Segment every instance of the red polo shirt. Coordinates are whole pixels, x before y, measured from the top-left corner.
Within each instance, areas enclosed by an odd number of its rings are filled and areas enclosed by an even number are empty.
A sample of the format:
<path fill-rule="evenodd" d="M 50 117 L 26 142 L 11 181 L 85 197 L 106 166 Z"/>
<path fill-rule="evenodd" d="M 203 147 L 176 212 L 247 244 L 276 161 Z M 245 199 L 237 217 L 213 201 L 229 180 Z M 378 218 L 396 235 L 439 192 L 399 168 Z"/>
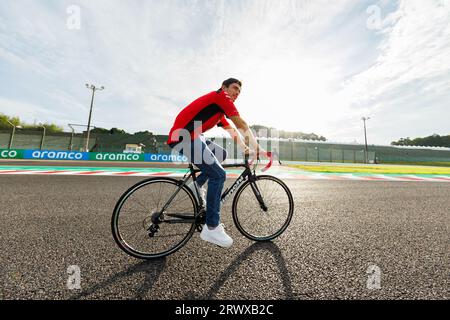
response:
<path fill-rule="evenodd" d="M 191 141 L 198 137 L 201 133 L 205 132 L 215 126 L 226 127 L 230 125 L 225 117 L 229 118 L 232 116 L 240 116 L 233 102 L 227 93 L 222 90 L 218 90 L 209 93 L 197 99 L 183 109 L 178 115 L 170 131 L 167 143 L 168 145 L 176 143 L 180 141 L 176 131 L 178 129 L 186 129 L 191 134 Z"/>

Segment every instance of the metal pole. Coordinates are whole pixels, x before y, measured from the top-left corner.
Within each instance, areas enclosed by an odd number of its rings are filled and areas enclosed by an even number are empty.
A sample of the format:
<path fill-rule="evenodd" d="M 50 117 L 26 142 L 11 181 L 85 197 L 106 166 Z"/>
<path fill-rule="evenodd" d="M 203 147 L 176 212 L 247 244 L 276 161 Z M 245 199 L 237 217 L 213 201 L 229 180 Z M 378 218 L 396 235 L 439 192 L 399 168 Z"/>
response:
<path fill-rule="evenodd" d="M 8 144 L 8 149 L 11 149 L 12 148 L 12 144 L 15 131 L 15 127 L 17 127 L 9 121 L 9 120 L 6 121 L 13 127 L 12 132 L 10 137 L 9 146 Z"/>
<path fill-rule="evenodd" d="M 41 127 L 44 129 L 43 132 L 41 140 L 40 149 L 41 150 L 42 150 L 44 143 L 46 129 L 45 126 L 42 125 Z"/>
<path fill-rule="evenodd" d="M 16 128 L 14 125 L 12 132 L 9 145 L 8 149 L 11 149 L 12 148 L 12 144 L 15 132 L 15 128 Z"/>
<path fill-rule="evenodd" d="M 85 151 L 88 152 L 89 150 L 89 145 L 90 129 L 90 125 L 92 113 L 95 91 L 100 90 L 104 90 L 104 86 L 102 86 L 99 88 L 94 85 L 85 84 L 87 88 L 92 90 L 92 95 L 90 109 L 88 122 L 87 129 L 87 136 L 86 140 Z"/>
<path fill-rule="evenodd" d="M 367 165 L 368 162 L 368 158 L 367 145 L 367 141 L 366 128 L 365 119 L 364 122 L 364 126 L 365 142 L 365 161 Z"/>
<path fill-rule="evenodd" d="M 74 129 L 71 124 L 68 124 L 69 126 L 72 130 L 71 138 L 70 141 L 69 146 L 69 150 L 72 151 L 73 149 L 73 141 L 74 133 Z"/>
<path fill-rule="evenodd" d="M 291 161 L 294 161 L 294 142 L 292 139 L 291 148 Z"/>
<path fill-rule="evenodd" d="M 366 125 L 366 120 L 368 120 L 371 118 L 369 117 L 362 117 L 362 119 L 364 123 L 364 127 L 365 143 L 365 151 L 364 149 L 365 157 L 365 163 L 367 164 L 369 162 L 368 159 L 368 147 L 367 142 Z"/>
<path fill-rule="evenodd" d="M 88 122 L 87 129 L 87 136 L 86 140 L 85 151 L 88 152 L 89 150 L 89 144 L 90 130 L 90 126 L 92 111 L 94 98 L 95 90 L 95 86 L 93 86 L 92 89 L 92 95 L 90 109 Z"/>

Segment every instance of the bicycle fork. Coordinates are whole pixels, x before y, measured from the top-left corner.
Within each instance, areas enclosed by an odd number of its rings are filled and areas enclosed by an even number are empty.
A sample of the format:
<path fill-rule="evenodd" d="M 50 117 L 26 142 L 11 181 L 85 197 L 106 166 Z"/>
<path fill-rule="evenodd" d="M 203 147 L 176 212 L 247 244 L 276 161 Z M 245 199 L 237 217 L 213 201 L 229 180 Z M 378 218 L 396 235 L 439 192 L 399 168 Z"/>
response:
<path fill-rule="evenodd" d="M 267 213 L 268 209 L 260 192 L 256 184 L 256 180 L 250 182 L 251 187 L 258 201 L 261 208 L 265 213 L 266 211 Z"/>

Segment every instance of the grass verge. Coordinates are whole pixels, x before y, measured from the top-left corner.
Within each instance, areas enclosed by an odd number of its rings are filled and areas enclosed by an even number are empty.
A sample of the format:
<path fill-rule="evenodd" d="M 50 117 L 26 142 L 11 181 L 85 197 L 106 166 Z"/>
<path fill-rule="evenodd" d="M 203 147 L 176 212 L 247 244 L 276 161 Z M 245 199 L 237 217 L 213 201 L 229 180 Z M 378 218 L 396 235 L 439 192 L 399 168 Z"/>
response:
<path fill-rule="evenodd" d="M 442 167 L 413 166 L 392 165 L 392 166 L 385 165 L 381 166 L 373 165 L 363 166 L 341 165 L 337 166 L 327 165 L 288 165 L 291 167 L 311 172 L 338 173 L 361 173 L 384 174 L 423 174 L 450 175 L 450 168 Z"/>

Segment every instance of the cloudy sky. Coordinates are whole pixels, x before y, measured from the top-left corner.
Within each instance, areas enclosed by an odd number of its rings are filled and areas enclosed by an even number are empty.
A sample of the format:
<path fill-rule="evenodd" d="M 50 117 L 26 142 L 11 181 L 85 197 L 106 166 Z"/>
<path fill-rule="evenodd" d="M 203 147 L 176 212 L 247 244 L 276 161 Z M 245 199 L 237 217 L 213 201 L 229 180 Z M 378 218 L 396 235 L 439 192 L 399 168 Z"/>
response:
<path fill-rule="evenodd" d="M 92 83 L 107 88 L 96 95 L 92 124 L 104 128 L 119 127 L 131 132 L 146 130 L 159 134 L 167 134 L 177 113 L 186 105 L 199 96 L 218 88 L 223 80 L 232 76 L 243 80 L 243 91 L 236 104 L 241 114 L 248 123 L 323 135 L 329 140 L 344 142 L 364 142 L 361 116 L 371 117 L 367 124 L 369 143 L 387 144 L 402 137 L 426 136 L 435 133 L 443 135 L 450 134 L 450 0 L 336 0 L 106 0 L 1 0 L 0 5 L 0 112 L 30 122 L 52 122 L 68 129 L 67 123 L 87 123 L 91 95 L 84 83 Z"/>

